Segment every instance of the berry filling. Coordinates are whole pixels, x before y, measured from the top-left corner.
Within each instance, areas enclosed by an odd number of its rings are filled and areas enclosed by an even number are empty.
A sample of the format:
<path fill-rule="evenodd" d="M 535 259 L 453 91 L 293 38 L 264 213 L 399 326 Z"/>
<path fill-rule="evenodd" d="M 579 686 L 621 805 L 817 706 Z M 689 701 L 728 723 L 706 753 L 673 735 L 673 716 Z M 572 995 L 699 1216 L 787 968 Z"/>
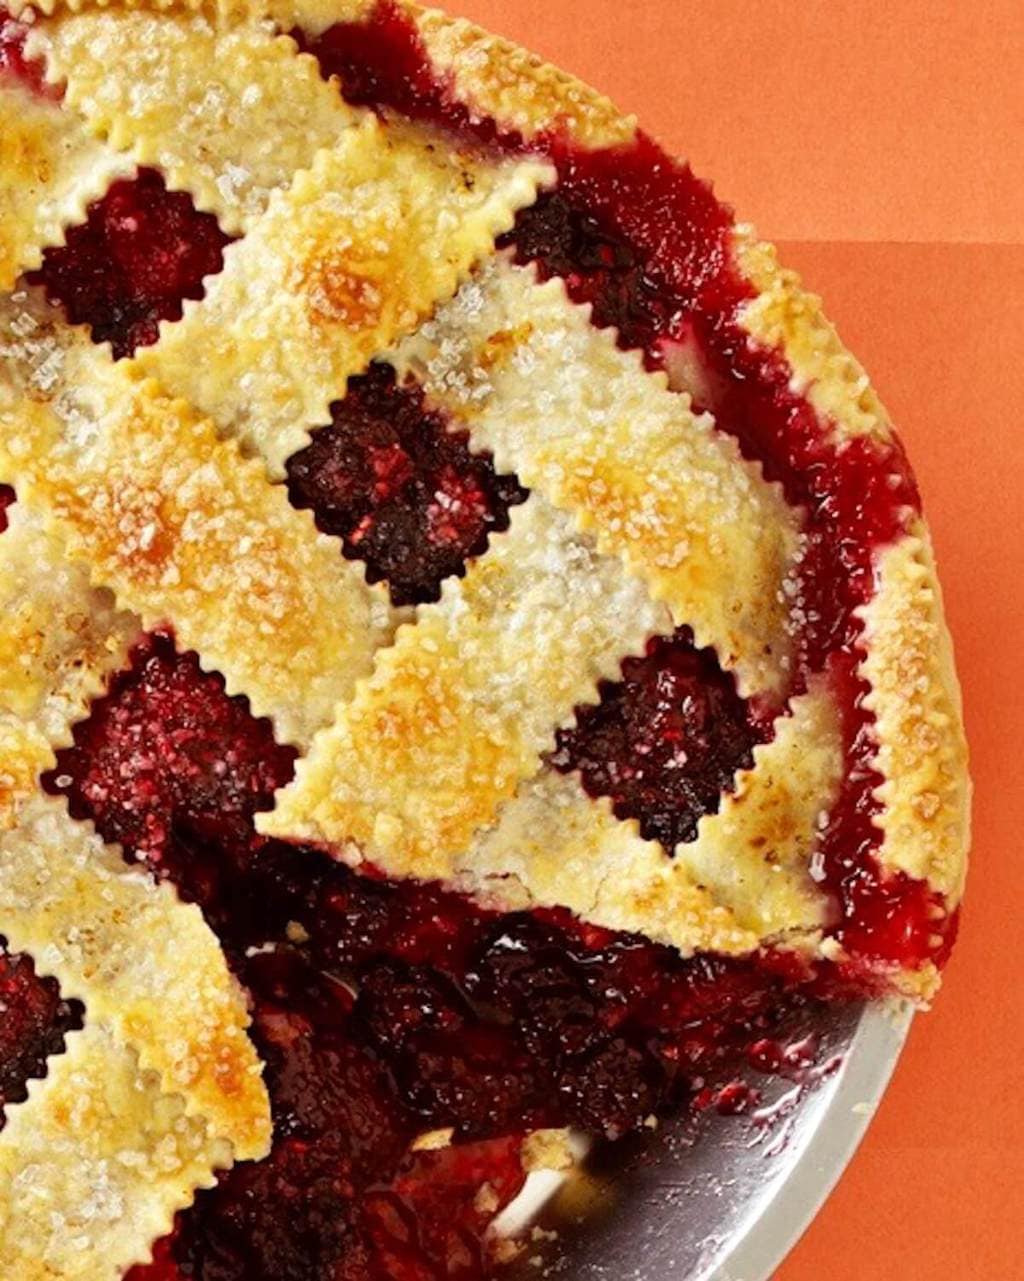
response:
<path fill-rule="evenodd" d="M 129 667 L 114 677 L 107 694 L 94 702 L 89 718 L 73 727 L 73 745 L 58 752 L 56 768 L 42 778 L 48 790 L 68 794 L 72 816 L 90 819 L 106 841 L 121 845 L 127 859 L 144 861 L 159 879 L 172 879 L 186 898 L 200 904 L 213 924 L 228 935 L 243 929 L 248 937 L 256 925 L 236 920 L 231 907 L 236 885 L 250 867 L 259 841 L 252 824 L 255 812 L 271 807 L 273 791 L 291 780 L 295 749 L 276 745 L 269 722 L 251 717 L 245 697 L 227 698 L 222 677 L 202 671 L 194 654 L 178 655 L 169 636 L 156 633 L 134 651 Z M 252 902 L 254 912 L 271 905 Z"/>
<path fill-rule="evenodd" d="M 583 150 L 557 131 L 530 144 L 556 164 L 558 185 L 517 215 L 515 226 L 500 242 L 522 263 L 535 263 L 541 277 L 560 276 L 574 301 L 591 304 L 594 324 L 616 327 L 620 344 L 641 350 L 649 368 L 666 368 L 673 384 L 691 391 L 697 408 L 713 411 L 717 421 L 805 513 L 805 544 L 794 616 L 801 618 L 791 693 L 800 693 L 811 673 L 827 671 L 841 699 L 847 724 L 845 784 L 830 819 L 824 882 L 837 896 L 843 939 L 859 952 L 858 963 L 914 966 L 946 955 L 956 922 L 927 887 L 881 870 L 877 862 L 875 746 L 871 718 L 862 708 L 863 687 L 855 677 L 860 629 L 857 611 L 874 592 L 877 553 L 904 531 L 921 504 L 912 473 L 898 440 L 884 442 L 865 436 L 837 449 L 831 427 L 791 385 L 791 370 L 780 353 L 753 344 L 739 319 L 754 290 L 737 267 L 731 213 L 694 174 L 641 132 L 630 144 L 603 150 Z M 461 142 L 521 151 L 524 140 L 459 102 L 451 81 L 435 74 L 412 21 L 388 0 L 380 0 L 362 23 L 338 23 L 304 45 L 318 57 L 325 74 L 338 74 L 345 97 L 385 114 L 398 114 L 457 136 Z M 630 802 L 609 766 L 590 771 L 590 786 L 611 794 L 624 813 Z"/>
<path fill-rule="evenodd" d="M 345 398 L 332 404 L 332 423 L 314 433 L 311 444 L 288 460 L 289 497 L 296 507 L 312 509 L 319 529 L 342 538 L 346 556 L 365 561 L 369 582 L 387 581 L 393 603 L 399 605 L 438 600 L 442 579 L 464 571 L 466 560 L 485 552 L 490 532 L 507 529 L 509 507 L 525 500 L 526 492 L 512 476 L 496 475 L 489 456 L 470 453 L 467 432 L 448 430 L 443 415 L 425 408 L 422 390 L 414 385 L 397 386 L 393 367 L 375 363 L 365 375 L 350 379 Z"/>
<path fill-rule="evenodd" d="M 414 25 L 391 0 L 379 0 L 365 21 L 335 24 L 313 38 L 299 28 L 290 33 L 302 49 L 316 57 L 324 77 L 337 76 L 346 101 L 354 105 L 388 109 L 416 121 L 437 125 L 478 145 L 505 147 L 518 144 L 520 138 L 503 133 L 493 119 L 470 110 L 436 77 L 425 55 Z"/>
<path fill-rule="evenodd" d="M 63 1052 L 67 1033 L 82 1026 L 82 1008 L 78 1002 L 63 1000 L 55 979 L 37 976 L 31 957 L 9 952 L 5 941 L 0 937 L 0 1129 L 4 1123 L 4 1109 L 7 1104 L 24 1101 L 27 1096 L 27 1082 L 46 1076 L 48 1058 Z"/>
<path fill-rule="evenodd" d="M 221 231 L 214 214 L 197 211 L 188 193 L 168 190 L 160 173 L 142 168 L 134 178 L 115 181 L 102 198 L 90 204 L 85 223 L 67 229 L 65 245 L 44 250 L 42 268 L 29 274 L 29 282 L 42 285 L 50 301 L 62 304 L 71 323 L 89 325 L 94 342 L 109 342 L 115 359 L 132 355 L 136 348 L 157 342 L 160 321 L 181 319 L 183 300 L 202 298 L 204 278 L 223 269 L 223 250 L 231 239 Z"/>
<path fill-rule="evenodd" d="M 15 502 L 15 495 L 14 491 L 11 487 L 0 484 L 0 533 L 6 530 L 8 522 L 7 513 L 8 508 Z"/>
<path fill-rule="evenodd" d="M 736 772 L 753 766 L 753 747 L 767 738 L 770 728 L 755 724 L 730 675 L 723 673 L 712 650 L 696 650 L 689 628 L 681 628 L 671 637 L 652 638 L 644 656 L 627 658 L 622 664 L 622 681 L 601 683 L 599 704 L 577 708 L 575 726 L 558 731 L 552 762 L 564 771 L 579 770 L 588 794 L 610 796 L 617 817 L 638 819 L 643 837 L 660 842 L 670 853 L 679 843 L 695 839 L 700 816 L 717 811 L 722 791 L 731 791 Z"/>
<path fill-rule="evenodd" d="M 573 1125 L 613 1137 L 641 1129 L 650 1117 L 675 1111 L 716 1079 L 731 1080 L 749 1045 L 773 1035 L 783 1017 L 818 991 L 815 978 L 791 958 L 765 956 L 744 963 L 703 956 L 685 960 L 670 949 L 581 924 L 565 912 L 499 914 L 431 884 L 393 883 L 354 871 L 314 850 L 260 838 L 251 821 L 292 773 L 293 752 L 275 745 L 267 725 L 163 634 L 145 638 L 45 780 L 48 788 L 67 795 L 72 811 L 200 904 L 252 998 L 256 1041 L 267 1070 L 277 1138 L 267 1161 L 235 1167 L 180 1216 L 174 1236 L 138 1278 L 261 1279 L 485 1277 L 490 1271 L 486 1226 L 521 1185 L 520 1142 L 531 1128 Z M 418 1134 L 451 1128 L 455 1145 L 436 1152 L 412 1150 Z M 617 694 L 628 724 L 632 685 Z M 691 650 L 680 648 L 692 692 Z M 663 645 L 670 666 L 678 641 Z"/>

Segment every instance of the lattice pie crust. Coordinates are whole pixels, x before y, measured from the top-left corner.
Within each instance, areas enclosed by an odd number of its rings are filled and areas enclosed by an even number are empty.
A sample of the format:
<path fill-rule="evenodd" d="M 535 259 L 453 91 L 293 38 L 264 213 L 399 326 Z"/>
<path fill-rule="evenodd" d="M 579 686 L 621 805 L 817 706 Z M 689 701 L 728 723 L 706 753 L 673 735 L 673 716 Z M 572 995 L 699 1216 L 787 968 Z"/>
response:
<path fill-rule="evenodd" d="M 318 843 L 398 877 L 439 878 L 500 906 L 560 905 L 599 925 L 637 932 L 682 950 L 745 955 L 769 941 L 813 955 L 831 951 L 825 900 L 811 872 L 821 824 L 842 775 L 841 728 L 827 688 L 817 683 L 786 705 L 771 739 L 675 859 L 546 762 L 555 731 L 651 636 L 688 624 L 749 698 L 782 707 L 793 653 L 792 582 L 804 547 L 800 513 L 678 389 L 592 324 L 563 288 L 495 251 L 495 239 L 555 176 L 544 160 L 458 151 L 421 131 L 349 106 L 284 30 L 316 31 L 371 7 L 341 0 L 284 0 L 252 7 L 43 5 L 26 49 L 65 90 L 61 104 L 0 83 L 0 478 L 18 489 L 0 556 L 0 932 L 86 1007 L 86 1022 L 0 1132 L 0 1273 L 9 1278 L 119 1278 L 220 1167 L 267 1151 L 270 1117 L 242 997 L 200 912 L 132 867 L 37 782 L 143 630 L 166 624 L 302 754 L 295 779 L 260 822 L 265 833 Z M 410 619 L 288 501 L 279 479 L 352 375 L 384 356 L 532 491 L 504 534 Z M 881 865 L 927 881 L 955 907 L 963 884 L 968 795 L 958 699 L 926 528 L 919 522 L 879 558 L 876 594 L 863 611 L 863 674 L 876 724 Z M 151 164 L 239 240 L 225 249 L 224 268 L 155 345 L 120 363 L 57 315 L 22 278 L 114 179 Z M 435 66 L 462 99 L 529 140 L 558 123 L 583 148 L 629 141 L 635 124 L 574 79 L 465 24 L 407 6 Z M 797 281 L 742 227 L 733 246 L 753 293 L 741 319 L 751 341 L 782 352 L 800 389 L 841 440 L 890 434 L 887 418 L 861 371 Z M 905 989 L 928 992 L 933 972 L 903 976 Z"/>

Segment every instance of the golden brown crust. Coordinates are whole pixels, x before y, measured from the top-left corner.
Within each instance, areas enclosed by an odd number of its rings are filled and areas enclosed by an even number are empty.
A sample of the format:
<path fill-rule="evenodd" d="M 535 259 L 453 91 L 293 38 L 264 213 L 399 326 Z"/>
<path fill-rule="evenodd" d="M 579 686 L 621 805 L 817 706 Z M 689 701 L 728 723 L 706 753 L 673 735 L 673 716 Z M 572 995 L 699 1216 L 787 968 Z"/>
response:
<path fill-rule="evenodd" d="M 131 172 L 131 163 L 88 135 L 75 118 L 54 109 L 52 104 L 43 104 L 16 83 L 0 81 L 0 211 L 0 290 L 10 290 L 21 272 L 38 267 L 45 247 L 62 243 L 66 227 L 83 219 L 87 203 L 103 193 L 115 178 Z"/>
<path fill-rule="evenodd" d="M 834 426 L 836 440 L 868 435 L 887 440 L 892 435 L 890 421 L 862 366 L 842 344 L 837 331 L 823 314 L 820 298 L 805 291 L 796 272 L 779 266 L 774 246 L 757 240 L 750 226 L 737 226 L 732 241 L 737 267 L 755 291 L 755 297 L 742 308 L 738 321 L 758 346 L 783 353 L 792 371 L 791 390 L 804 396 L 821 417 Z"/>
<path fill-rule="evenodd" d="M 433 66 L 441 78 L 450 81 L 456 97 L 478 115 L 496 120 L 506 132 L 519 132 L 527 141 L 545 133 L 561 132 L 587 148 L 627 143 L 636 133 L 636 118 L 623 115 L 607 97 L 517 44 L 486 31 L 468 21 L 403 0 L 394 5 L 411 21 Z M 356 22 L 368 20 L 378 0 L 269 0 L 268 8 L 284 31 L 296 26 L 315 35 L 338 21 Z"/>
<path fill-rule="evenodd" d="M 50 1061 L 46 1078 L 29 1083 L 27 1101 L 7 1107 L 5 1128 L 0 1135 L 0 1274 L 8 1281 L 118 1281 L 132 1264 L 148 1261 L 148 1244 L 169 1232 L 175 1212 L 190 1204 L 197 1189 L 213 1185 L 217 1169 L 231 1164 L 230 1145 L 211 1136 L 203 1118 L 187 1116 L 180 1098 L 162 1093 L 157 1075 L 141 1071 L 135 1053 L 112 1037 L 100 1024 L 70 1034 L 66 1052 Z"/>
<path fill-rule="evenodd" d="M 347 378 L 427 318 L 436 304 L 450 296 L 480 258 L 493 251 L 494 237 L 510 227 L 517 209 L 533 201 L 539 184 L 551 178 L 550 166 L 531 160 L 494 161 L 449 152 L 382 126 L 367 116 L 297 173 L 287 189 L 274 192 L 263 215 L 243 239 L 226 250 L 223 270 L 208 281 L 203 300 L 186 304 L 182 321 L 163 324 L 160 343 L 140 351 L 132 364 L 214 421 L 221 434 L 238 436 L 247 449 L 261 454 L 274 478 L 283 474 L 284 460 L 308 442 L 310 429 L 330 421 L 329 404 L 342 393 Z"/>
<path fill-rule="evenodd" d="M 127 864 L 117 849 L 105 845 L 86 823 L 71 819 L 62 801 L 37 792 L 19 806 L 14 826 L 0 835 L 0 927 L 12 948 L 34 955 L 38 971 L 56 976 L 65 995 L 83 1000 L 90 1023 L 110 1029 L 115 1040 L 136 1050 L 143 1069 L 154 1070 L 167 1093 L 181 1095 L 188 1113 L 208 1119 L 211 1139 L 227 1139 L 241 1159 L 264 1155 L 269 1145 L 269 1108 L 259 1064 L 246 1033 L 249 1021 L 242 992 L 229 974 L 219 942 L 194 905 L 182 905 L 172 887 Z"/>
<path fill-rule="evenodd" d="M 260 817 L 260 831 L 354 848 L 389 873 L 426 879 L 450 877 L 457 859 L 522 783 L 536 774 L 557 725 L 566 723 L 602 678 L 613 678 L 623 655 L 641 650 L 646 637 L 671 624 L 664 611 L 614 560 L 599 553 L 567 516 L 535 494 L 512 514 L 509 530 L 493 536 L 487 553 L 470 563 L 464 578 L 447 578 L 439 603 L 419 607 L 415 623 L 399 629 L 394 645 L 380 653 L 374 670 L 299 764 L 294 782 L 278 794 L 276 809 Z"/>
<path fill-rule="evenodd" d="M 734 440 L 715 430 L 710 416 L 692 414 L 687 398 L 666 389 L 663 375 L 648 373 L 637 352 L 622 352 L 612 331 L 592 325 L 588 309 L 572 304 L 558 278 L 539 285 L 533 268 L 516 267 L 501 254 L 479 269 L 473 280 L 389 357 L 401 372 L 412 372 L 431 400 L 468 427 L 475 448 L 491 452 L 499 469 L 516 473 L 523 483 L 575 518 L 603 553 L 621 558 L 623 571 L 640 577 L 651 596 L 667 605 L 677 625 L 691 625 L 698 646 L 713 646 L 723 666 L 735 672 L 740 693 L 780 696 L 788 680 L 791 645 L 786 580 L 793 575 L 801 548 L 800 515 L 754 465 L 743 460 Z"/>
<path fill-rule="evenodd" d="M 910 770 L 909 778 L 893 777 L 881 788 L 883 840 L 878 854 L 883 865 L 923 876 L 955 905 L 961 894 L 968 860 L 970 791 L 958 685 L 945 629 L 933 561 L 922 543 L 928 533 L 923 523 L 882 558 L 892 568 L 881 576 L 884 593 L 869 611 L 873 626 L 885 637 L 884 651 L 869 664 L 868 673 L 884 690 L 877 700 L 880 711 L 878 766 L 884 771 Z M 891 422 L 866 373 L 825 316 L 818 298 L 804 290 L 796 273 L 779 266 L 774 247 L 758 240 L 750 226 L 738 225 L 732 242 L 736 263 L 756 293 L 738 317 L 754 343 L 780 351 L 793 371 L 792 385 L 833 428 L 835 441 L 868 435 L 887 440 L 892 434 Z M 519 51 L 507 61 L 507 43 L 459 20 L 406 3 L 401 7 L 414 19 L 437 71 L 451 74 L 460 92 L 508 128 L 521 128 L 527 136 L 544 131 L 565 111 L 573 118 L 576 141 L 585 146 L 613 145 L 632 136 L 634 121 L 620 116 L 602 94 Z M 900 733 L 938 722 L 945 727 L 937 756 L 922 765 L 910 757 Z M 315 29 L 323 29 L 337 10 L 334 0 L 281 0 Z M 927 686 L 928 695 L 907 700 L 917 713 L 890 711 L 900 684 L 914 669 Z M 345 13 L 351 21 L 369 15 L 373 0 L 351 0 Z M 913 590 L 912 603 L 902 601 L 900 590 Z"/>
<path fill-rule="evenodd" d="M 883 808 L 877 822 L 884 836 L 876 854 L 883 866 L 925 880 L 944 895 L 948 908 L 954 908 L 962 896 L 970 823 L 970 788 L 967 747 L 963 730 L 960 694 L 928 532 L 920 520 L 906 537 L 883 553 L 879 561 L 877 593 L 862 611 L 865 657 L 860 670 L 872 687 L 864 703 L 874 714 L 878 747 L 874 764 L 885 780 L 875 793 Z"/>

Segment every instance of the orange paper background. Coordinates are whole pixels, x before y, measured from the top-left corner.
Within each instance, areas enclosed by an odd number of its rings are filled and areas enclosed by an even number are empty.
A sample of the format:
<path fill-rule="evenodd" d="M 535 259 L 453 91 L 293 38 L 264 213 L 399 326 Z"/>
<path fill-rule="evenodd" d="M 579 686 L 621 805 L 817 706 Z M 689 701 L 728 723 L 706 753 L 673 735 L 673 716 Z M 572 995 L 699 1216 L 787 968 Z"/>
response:
<path fill-rule="evenodd" d="M 1020 491 L 1024 462 L 1024 7 L 1020 0 L 704 0 L 448 0 L 448 7 L 522 42 L 602 88 L 705 176 L 801 270 L 873 377 L 914 459 L 935 539 L 964 692 L 976 787 L 974 855 L 961 939 L 935 1010 L 920 1019 L 863 1146 L 823 1211 L 776 1276 L 779 1281 L 1017 1281 L 1024 1278 L 1024 985 L 1020 969 L 1024 811 L 1024 505 Z"/>

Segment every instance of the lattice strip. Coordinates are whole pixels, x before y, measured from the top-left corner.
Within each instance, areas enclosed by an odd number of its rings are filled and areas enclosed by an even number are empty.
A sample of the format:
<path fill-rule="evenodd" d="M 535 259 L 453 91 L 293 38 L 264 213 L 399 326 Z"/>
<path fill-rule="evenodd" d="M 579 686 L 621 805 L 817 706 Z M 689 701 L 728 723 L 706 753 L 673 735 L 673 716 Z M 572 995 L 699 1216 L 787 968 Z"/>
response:
<path fill-rule="evenodd" d="M 115 609 L 109 593 L 91 587 L 86 568 L 67 563 L 60 542 L 23 503 L 9 510 L 8 527 L 0 539 L 0 667 L 6 676 L 0 695 L 0 758 L 5 764 L 0 776 L 0 828 L 11 826 L 18 801 L 36 790 L 39 773 L 54 763 L 53 748 L 70 742 L 70 726 L 85 715 L 90 700 L 101 692 L 107 675 L 123 665 L 130 647 L 139 634 L 138 620 Z"/>
<path fill-rule="evenodd" d="M 7 1107 L 7 1123 L 0 1137 L 0 1275 L 12 1281 L 119 1281 L 128 1267 L 144 1260 L 139 1243 L 150 1243 L 169 1231 L 175 1212 L 191 1202 L 195 1189 L 213 1185 L 215 1168 L 231 1163 L 228 1143 L 212 1139 L 202 1118 L 185 1116 L 181 1099 L 162 1094 L 155 1074 L 141 1073 L 134 1052 L 115 1041 L 103 1026 L 91 1025 L 69 1036 L 65 1053 L 49 1061 L 47 1078 L 29 1083 L 27 1101 Z"/>
<path fill-rule="evenodd" d="M 675 622 L 692 625 L 698 644 L 714 646 L 723 665 L 735 671 L 741 694 L 783 693 L 791 648 L 786 587 L 800 550 L 799 514 L 788 507 L 779 489 L 764 482 L 758 469 L 742 461 L 734 441 L 715 431 L 709 416 L 694 417 L 685 398 L 667 390 L 663 377 L 645 372 L 638 354 L 619 351 L 612 333 L 591 326 L 587 309 L 570 304 L 560 280 L 537 286 L 534 272 L 499 258 L 488 264 L 415 335 L 401 343 L 393 358 L 399 369 L 414 373 L 432 399 L 469 425 L 475 447 L 493 451 L 498 467 L 512 471 L 556 505 L 573 513 L 604 553 L 618 556 L 671 610 Z"/>
<path fill-rule="evenodd" d="M 521 782 L 538 771 L 541 753 L 553 743 L 554 727 L 569 720 L 574 705 L 591 697 L 597 680 L 616 674 L 622 655 L 637 651 L 648 636 L 670 626 L 666 614 L 615 561 L 597 554 L 587 537 L 574 532 L 570 520 L 537 495 L 513 511 L 509 532 L 493 537 L 488 554 L 471 564 L 464 579 L 447 579 L 439 603 L 419 608 L 416 624 L 399 630 L 393 647 L 380 653 L 375 671 L 299 765 L 295 782 L 279 794 L 276 810 L 260 817 L 263 831 L 350 846 L 396 875 L 446 877 L 477 831 L 490 823 Z"/>
<path fill-rule="evenodd" d="M 309 427 L 328 422 L 328 404 L 343 393 L 347 378 L 421 322 L 437 302 L 450 296 L 473 263 L 492 248 L 494 237 L 511 225 L 516 209 L 531 201 L 550 168 L 528 159 L 492 163 L 409 138 L 371 118 L 345 132 L 334 150 L 319 152 L 311 169 L 298 174 L 289 191 L 272 194 L 268 210 L 244 239 L 226 250 L 224 270 L 209 282 L 204 301 L 186 306 L 183 321 L 164 327 L 159 345 L 139 353 L 134 366 L 153 375 L 174 395 L 183 395 L 225 433 L 237 435 L 248 449 L 264 455 L 274 475 L 282 475 L 284 460 L 307 442 Z"/>
<path fill-rule="evenodd" d="M 55 976 L 64 995 L 85 1001 L 89 1020 L 110 1026 L 119 1042 L 136 1047 L 142 1067 L 157 1072 L 165 1090 L 185 1096 L 189 1113 L 206 1117 L 215 1136 L 231 1139 L 239 1159 L 264 1155 L 269 1138 L 269 1114 L 259 1066 L 246 1032 L 249 1020 L 241 993 L 228 978 L 220 945 L 195 906 L 181 904 L 172 886 L 156 882 L 147 870 L 128 866 L 114 847 L 106 846 L 87 824 L 72 820 L 60 800 L 39 793 L 19 806 L 16 826 L 0 835 L 0 928 L 14 950 L 31 953 L 39 973 Z"/>
<path fill-rule="evenodd" d="M 105 191 L 112 181 L 134 170 L 129 158 L 118 155 L 100 141 L 90 140 L 79 122 L 54 102 L 44 101 L 15 83 L 0 82 L 0 291 L 12 289 L 20 272 L 40 266 L 44 247 L 62 244 L 67 226 L 84 220 L 86 205 Z"/>
<path fill-rule="evenodd" d="M 118 150 L 130 150 L 137 163 L 159 167 L 172 186 L 190 191 L 198 207 L 215 212 L 226 232 L 242 233 L 264 212 L 271 192 L 289 186 L 296 171 L 309 167 L 318 149 L 331 146 L 358 115 L 345 104 L 335 85 L 323 81 L 314 58 L 298 54 L 293 40 L 256 21 L 219 29 L 206 17 L 100 12 L 63 16 L 59 22 L 37 24 L 28 40 L 27 53 L 45 57 L 51 82 L 66 81 L 65 105 L 80 112 L 90 130 Z"/>
<path fill-rule="evenodd" d="M 965 869 L 962 853 L 970 838 L 970 784 L 966 769 L 967 752 L 949 634 L 945 626 L 930 540 L 920 522 L 912 534 L 883 554 L 878 567 L 878 591 L 861 613 L 867 654 L 860 670 L 872 686 L 864 705 L 874 713 L 879 746 L 875 762 L 885 781 L 875 792 L 884 807 L 876 822 L 884 834 L 876 855 L 882 865 L 925 880 L 948 897 L 951 908 L 961 899 Z"/>
<path fill-rule="evenodd" d="M 212 424 L 195 419 L 184 404 L 161 396 L 152 384 L 132 380 L 102 351 L 65 326 L 44 325 L 31 297 L 25 295 L 9 309 L 7 327 L 22 330 L 18 359 L 8 361 L 12 384 L 0 399 L 0 473 L 17 477 L 22 500 L 51 516 L 71 558 L 87 562 L 94 581 L 112 588 L 121 604 L 140 614 L 147 629 L 172 620 L 180 644 L 223 673 L 229 691 L 248 694 L 255 715 L 271 715 L 282 738 L 302 744 L 332 719 L 336 702 L 350 694 L 358 677 L 369 673 L 373 649 L 391 634 L 385 589 L 367 587 L 359 569 L 339 556 L 336 542 L 316 532 L 310 514 L 292 509 L 282 488 L 268 484 L 261 464 L 240 459 L 235 443 L 217 441 Z M 0 344 L 0 370 L 13 350 Z"/>
<path fill-rule="evenodd" d="M 565 906 L 584 920 L 616 930 L 635 931 L 676 947 L 684 956 L 703 949 L 737 956 L 756 949 L 760 938 L 749 930 L 679 863 L 673 862 L 659 844 L 641 839 L 635 823 L 617 821 L 607 800 L 588 797 L 576 778 L 546 770 L 524 784 L 503 809 L 495 827 L 482 835 L 454 865 L 455 882 L 465 891 L 491 899 L 508 909 L 537 906 Z"/>
<path fill-rule="evenodd" d="M 527 140 L 549 133 L 571 138 L 574 145 L 589 147 L 613 146 L 628 143 L 636 134 L 635 116 L 623 116 L 610 100 L 565 71 L 547 63 L 530 51 L 461 19 L 403 0 L 391 0 L 390 8 L 407 18 L 418 36 L 436 78 L 450 88 L 454 97 L 477 118 L 492 118 L 505 132 L 517 132 Z M 314 38 L 336 23 L 369 22 L 380 7 L 379 0 L 266 0 L 266 9 L 284 30 L 298 28 Z"/>

